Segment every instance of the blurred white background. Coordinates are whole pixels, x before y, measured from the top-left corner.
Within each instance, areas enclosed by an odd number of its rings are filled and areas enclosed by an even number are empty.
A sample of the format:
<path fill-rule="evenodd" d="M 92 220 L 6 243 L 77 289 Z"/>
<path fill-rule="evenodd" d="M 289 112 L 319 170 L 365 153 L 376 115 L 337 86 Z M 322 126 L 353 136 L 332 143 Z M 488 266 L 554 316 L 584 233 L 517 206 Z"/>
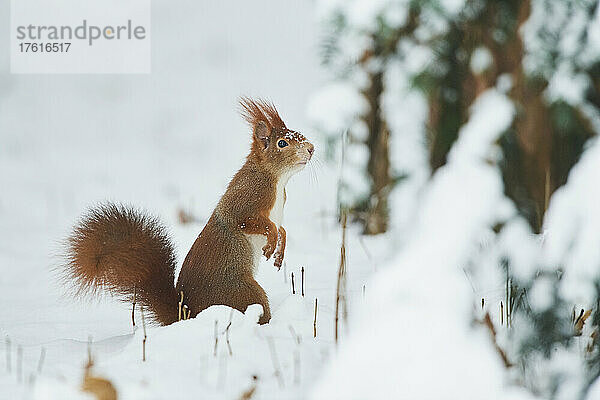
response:
<path fill-rule="evenodd" d="M 311 139 L 317 139 L 304 118 L 307 99 L 323 80 L 317 56 L 317 35 L 311 1 L 287 3 L 260 0 L 251 2 L 231 1 L 210 2 L 184 1 L 175 5 L 157 1 L 152 3 L 152 73 L 147 75 L 18 75 L 9 73 L 8 29 L 3 29 L 0 38 L 0 142 L 0 334 L 18 338 L 27 345 L 57 338 L 72 337 L 85 340 L 92 330 L 97 337 L 109 335 L 128 325 L 127 321 L 109 317 L 115 310 L 124 308 L 113 301 L 102 304 L 82 304 L 63 297 L 52 270 L 59 262 L 60 243 L 78 217 L 88 206 L 106 200 L 135 204 L 159 215 L 181 240 L 176 240 L 180 263 L 201 228 L 201 222 L 191 227 L 177 226 L 177 210 L 182 208 L 202 219 L 208 217 L 231 177 L 242 164 L 249 148 L 250 132 L 238 112 L 237 100 L 242 94 L 274 100 L 289 128 L 301 131 Z M 333 190 L 322 190 L 327 182 L 327 170 L 321 169 L 325 176 L 317 183 L 307 171 L 291 181 L 286 215 L 293 244 L 294 221 L 304 224 L 325 207 L 334 208 Z M 0 9 L 2 26 L 9 27 L 9 2 L 1 2 Z"/>

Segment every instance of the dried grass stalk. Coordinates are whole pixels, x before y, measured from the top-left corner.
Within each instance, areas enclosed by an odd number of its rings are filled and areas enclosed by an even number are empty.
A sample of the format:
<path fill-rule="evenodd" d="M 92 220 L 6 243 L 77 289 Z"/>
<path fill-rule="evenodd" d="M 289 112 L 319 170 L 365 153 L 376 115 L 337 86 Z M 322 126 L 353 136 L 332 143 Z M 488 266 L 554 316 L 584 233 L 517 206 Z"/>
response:
<path fill-rule="evenodd" d="M 342 240 L 340 248 L 340 264 L 338 269 L 336 293 L 335 314 L 335 341 L 337 345 L 339 337 L 339 324 L 340 314 L 345 324 L 347 317 L 346 292 L 346 237 L 347 215 L 346 210 L 342 210 Z"/>
<path fill-rule="evenodd" d="M 496 337 L 496 331 L 490 316 L 487 311 L 481 324 L 487 327 L 490 333 L 494 346 L 496 350 L 500 356 L 506 368 L 512 367 L 512 363 L 509 360 L 504 350 L 498 345 Z"/>

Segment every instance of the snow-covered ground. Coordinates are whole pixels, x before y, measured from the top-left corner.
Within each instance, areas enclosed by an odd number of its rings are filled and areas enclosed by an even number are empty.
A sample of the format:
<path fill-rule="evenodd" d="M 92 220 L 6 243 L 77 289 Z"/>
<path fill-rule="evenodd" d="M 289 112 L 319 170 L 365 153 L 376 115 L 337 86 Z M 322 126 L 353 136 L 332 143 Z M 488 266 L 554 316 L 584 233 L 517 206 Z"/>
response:
<path fill-rule="evenodd" d="M 60 243 L 80 214 L 89 206 L 106 199 L 137 205 L 159 216 L 172 232 L 180 263 L 248 150 L 250 134 L 236 110 L 239 95 L 263 96 L 273 100 L 290 128 L 301 131 L 315 142 L 318 154 L 323 146 L 305 118 L 307 99 L 325 79 L 318 63 L 317 35 L 311 2 L 201 2 L 186 0 L 175 5 L 153 1 L 152 28 L 152 75 L 9 75 L 8 51 L 0 52 L 0 350 L 0 398 L 85 398 L 79 390 L 90 341 L 95 364 L 94 373 L 112 381 L 122 399 L 206 398 L 236 398 L 256 384 L 255 398 L 303 398 L 313 388 L 333 350 L 333 310 L 341 234 L 335 216 L 336 168 L 323 162 L 315 163 L 290 181 L 284 222 L 288 233 L 285 273 L 264 262 L 258 277 L 271 299 L 273 318 L 269 326 L 255 326 L 256 310 L 249 310 L 245 316 L 221 306 L 208 310 L 195 319 L 166 327 L 147 327 L 146 363 L 142 362 L 142 329 L 132 330 L 129 307 L 110 298 L 75 302 L 57 282 L 55 269 L 59 264 Z M 359 240 L 358 231 L 351 228 L 348 235 L 349 289 L 353 302 L 361 302 L 364 284 L 378 264 L 389 256 L 385 238 Z M 294 271 L 297 294 L 300 290 L 300 267 L 306 268 L 305 296 L 291 294 L 290 274 Z M 181 225 L 176 214 L 181 208 L 199 218 L 197 223 Z M 317 339 L 313 338 L 314 298 L 318 298 Z M 8 2 L 2 2 L 0 9 L 3 25 L 8 26 Z M 230 318 L 230 356 L 224 332 Z M 0 37 L 0 49 L 8 48 L 6 30 Z M 220 340 L 214 355 L 215 320 Z"/>
<path fill-rule="evenodd" d="M 80 388 L 89 354 L 95 362 L 91 374 L 110 380 L 122 399 L 275 399 L 531 399 L 516 372 L 507 374 L 487 329 L 481 323 L 480 298 L 484 298 L 494 324 L 503 327 L 496 307 L 504 294 L 504 276 L 498 276 L 496 250 L 507 248 L 535 273 L 540 253 L 555 261 L 564 255 L 560 243 L 570 243 L 563 232 L 593 232 L 593 199 L 586 186 L 596 179 L 597 146 L 588 155 L 569 186 L 550 203 L 547 239 L 559 253 L 541 253 L 539 238 L 530 234 L 503 191 L 494 142 L 512 120 L 515 111 L 500 87 L 485 92 L 477 99 L 445 166 L 430 177 L 424 140 L 425 99 L 411 90 L 404 69 L 418 68 L 419 56 L 391 67 L 382 106 L 395 133 L 391 146 L 393 166 L 409 176 L 391 195 L 393 215 L 390 234 L 362 238 L 358 226 L 349 226 L 347 235 L 349 323 L 341 326 L 339 344 L 334 339 L 336 281 L 342 233 L 336 217 L 338 166 L 325 160 L 325 140 L 315 128 L 335 135 L 355 126 L 361 99 L 354 87 L 323 85 L 332 78 L 321 69 L 318 56 L 320 35 L 312 2 L 278 2 L 274 0 L 204 2 L 185 0 L 176 5 L 154 1 L 152 16 L 152 75 L 9 75 L 9 52 L 0 52 L 0 399 L 90 399 Z M 142 361 L 144 333 L 139 309 L 133 329 L 130 306 L 109 297 L 75 301 L 58 281 L 61 244 L 80 215 L 91 205 L 107 200 L 135 205 L 157 215 L 170 228 L 180 263 L 248 151 L 251 134 L 238 113 L 237 100 L 242 94 L 274 100 L 288 126 L 303 133 L 316 144 L 316 160 L 289 182 L 284 222 L 288 235 L 285 266 L 281 271 L 264 261 L 256 277 L 269 296 L 273 318 L 267 326 L 255 324 L 261 309 L 254 305 L 243 314 L 223 306 L 210 307 L 193 319 L 166 327 L 146 326 L 146 361 Z M 592 277 L 598 249 L 577 253 L 577 268 L 564 282 L 579 285 Z M 365 155 L 349 153 L 343 179 L 364 188 L 362 172 L 347 167 Z M 570 221 L 582 192 L 590 199 L 576 216 L 590 222 L 578 231 Z M 512 222 L 513 230 L 485 244 L 497 220 Z M 389 1 L 381 0 L 353 13 L 358 22 Z M 0 20 L 8 27 L 8 2 L 0 3 Z M 181 210 L 195 218 L 194 222 L 182 224 L 179 217 Z M 0 49 L 9 47 L 6 31 L 0 35 Z M 315 298 L 318 302 L 316 338 L 313 331 Z M 497 341 L 502 345 L 507 333 L 498 329 Z M 302 295 L 302 267 L 306 277 Z M 469 263 L 482 263 L 471 271 Z M 598 383 L 589 398 L 600 391 Z"/>

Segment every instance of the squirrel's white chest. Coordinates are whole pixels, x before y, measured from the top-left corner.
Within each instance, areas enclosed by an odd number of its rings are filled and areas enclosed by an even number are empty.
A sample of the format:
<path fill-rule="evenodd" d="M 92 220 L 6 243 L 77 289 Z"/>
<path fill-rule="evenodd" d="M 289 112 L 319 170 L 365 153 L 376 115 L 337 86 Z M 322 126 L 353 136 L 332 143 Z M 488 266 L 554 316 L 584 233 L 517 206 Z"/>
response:
<path fill-rule="evenodd" d="M 278 230 L 281 225 L 283 218 L 283 212 L 286 199 L 285 184 L 288 181 L 286 180 L 278 183 L 276 189 L 276 198 L 273 206 L 269 214 L 269 218 L 276 226 Z M 262 248 L 266 245 L 267 241 L 265 235 L 253 234 L 248 236 L 248 239 L 253 249 L 254 269 L 256 269 L 260 263 L 263 253 Z"/>
<path fill-rule="evenodd" d="M 286 199 L 285 184 L 278 183 L 276 190 L 276 197 L 274 205 L 269 215 L 270 220 L 279 228 L 281 226 L 283 218 L 283 212 Z"/>

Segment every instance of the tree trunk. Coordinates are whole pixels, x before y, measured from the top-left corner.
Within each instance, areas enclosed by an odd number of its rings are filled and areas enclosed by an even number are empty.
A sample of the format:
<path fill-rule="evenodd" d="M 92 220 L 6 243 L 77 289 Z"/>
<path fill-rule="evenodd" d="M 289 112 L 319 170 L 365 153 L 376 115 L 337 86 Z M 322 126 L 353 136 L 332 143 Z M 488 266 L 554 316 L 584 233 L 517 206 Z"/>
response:
<path fill-rule="evenodd" d="M 383 91 L 383 72 L 370 73 L 370 85 L 363 93 L 369 104 L 369 111 L 364 117 L 368 130 L 368 138 L 366 143 L 369 151 L 369 157 L 367 169 L 370 180 L 370 192 L 365 211 L 364 234 L 377 234 L 386 232 L 388 227 L 389 213 L 388 197 L 391 187 L 389 147 L 389 140 L 390 134 L 382 117 L 380 107 L 381 95 Z"/>

